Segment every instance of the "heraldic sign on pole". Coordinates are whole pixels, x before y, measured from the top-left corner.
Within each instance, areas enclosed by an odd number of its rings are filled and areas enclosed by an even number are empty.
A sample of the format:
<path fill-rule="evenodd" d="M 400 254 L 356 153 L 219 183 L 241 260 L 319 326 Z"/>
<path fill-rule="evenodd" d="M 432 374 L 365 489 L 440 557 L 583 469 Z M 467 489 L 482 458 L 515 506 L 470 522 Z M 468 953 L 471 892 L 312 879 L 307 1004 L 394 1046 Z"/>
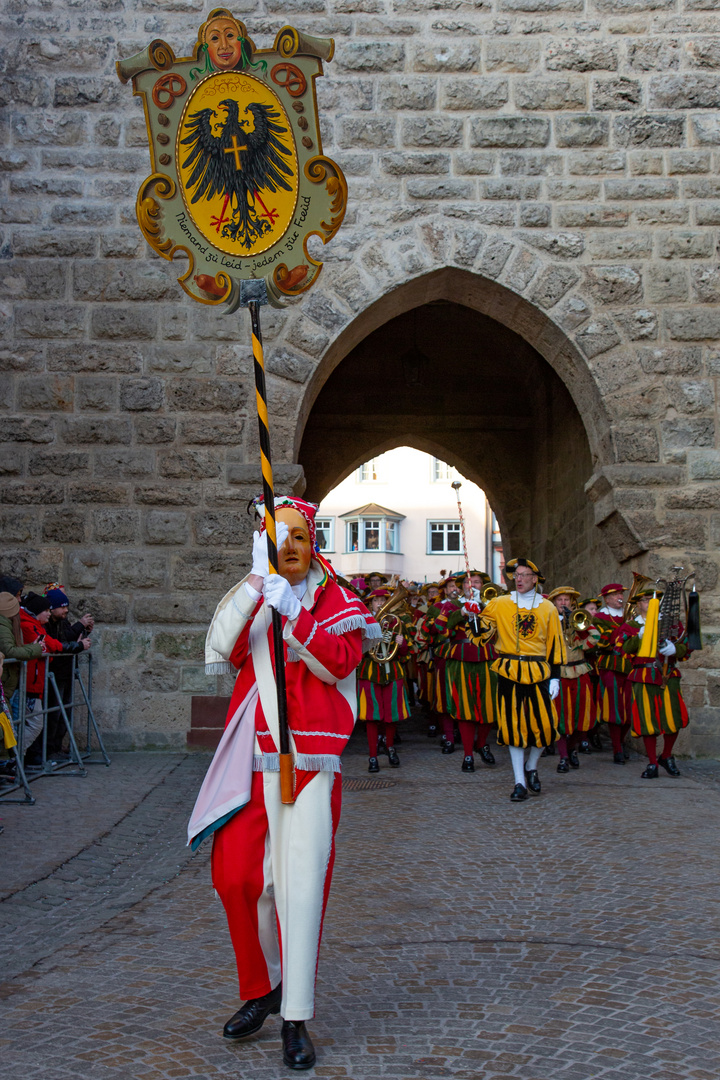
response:
<path fill-rule="evenodd" d="M 243 23 L 226 8 L 216 8 L 200 27 L 192 57 L 176 58 L 170 45 L 154 39 L 143 52 L 116 64 L 118 75 L 143 101 L 152 171 L 139 188 L 136 205 L 138 224 L 148 244 L 164 259 L 185 258 L 188 264 L 178 283 L 195 300 L 229 314 L 246 305 L 250 313 L 270 573 L 278 573 L 278 564 L 269 425 L 259 308 L 266 303 L 279 307 L 311 288 L 323 266 L 308 252 L 308 239 L 315 234 L 326 244 L 342 225 L 347 205 L 347 185 L 340 167 L 323 155 L 314 80 L 323 74 L 322 61 L 333 59 L 334 40 L 308 36 L 289 26 L 279 31 L 272 48 L 257 50 Z M 282 802 L 294 801 L 293 765 L 289 742 L 284 663 L 275 663 L 278 700 Z M 281 616 L 272 608 L 275 658 L 283 658 Z"/>

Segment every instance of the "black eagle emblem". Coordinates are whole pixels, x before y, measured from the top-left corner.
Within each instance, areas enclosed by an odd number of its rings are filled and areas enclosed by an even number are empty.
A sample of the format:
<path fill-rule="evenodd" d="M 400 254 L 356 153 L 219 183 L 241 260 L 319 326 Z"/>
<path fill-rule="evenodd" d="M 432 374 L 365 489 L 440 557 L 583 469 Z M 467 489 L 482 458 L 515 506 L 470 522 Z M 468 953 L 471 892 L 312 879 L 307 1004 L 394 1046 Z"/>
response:
<path fill-rule="evenodd" d="M 530 613 L 522 615 L 519 613 L 515 616 L 516 622 L 516 628 L 519 633 L 520 637 L 525 638 L 532 636 L 535 630 L 536 624 L 536 618 L 534 614 Z"/>
<path fill-rule="evenodd" d="M 292 187 L 285 177 L 292 178 L 294 172 L 283 157 L 292 157 L 292 152 L 278 138 L 289 130 L 280 124 L 281 114 L 271 106 L 257 102 L 248 104 L 244 111 L 252 117 L 253 129 L 245 131 L 249 120 L 240 118 L 238 102 L 226 98 L 218 104 L 227 114 L 224 124 L 213 109 L 206 108 L 191 115 L 187 123 L 189 133 L 181 142 L 190 148 L 182 167 L 192 170 L 186 186 L 192 193 L 192 204 L 219 196 L 225 200 L 221 214 L 212 220 L 218 232 L 249 249 L 270 229 L 278 215 L 276 211 L 265 206 L 259 193 L 262 189 L 274 192 L 280 188 L 291 192 Z M 225 217 L 226 208 L 230 210 L 230 217 Z"/>

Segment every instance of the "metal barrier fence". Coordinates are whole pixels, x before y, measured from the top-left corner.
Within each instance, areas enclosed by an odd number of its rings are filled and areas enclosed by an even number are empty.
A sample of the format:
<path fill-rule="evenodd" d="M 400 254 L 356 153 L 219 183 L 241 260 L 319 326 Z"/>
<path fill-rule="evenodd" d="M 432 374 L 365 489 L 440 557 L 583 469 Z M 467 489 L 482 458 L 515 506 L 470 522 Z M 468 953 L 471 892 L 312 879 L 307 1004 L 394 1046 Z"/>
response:
<path fill-rule="evenodd" d="M 44 664 L 43 695 L 39 697 L 27 694 L 27 665 L 38 661 L 18 661 L 6 658 L 3 665 L 20 664 L 20 677 L 18 686 L 9 703 L 17 745 L 5 750 L 15 769 L 0 775 L 0 801 L 31 804 L 36 802 L 30 791 L 29 783 L 41 777 L 54 776 L 87 776 L 87 766 L 96 764 L 109 766 L 110 762 L 92 706 L 92 685 L 93 663 L 92 653 L 88 651 L 74 656 L 43 655 L 40 659 Z M 29 717 L 33 720 L 42 719 L 42 730 L 32 742 L 32 747 L 40 746 L 39 763 L 31 768 L 24 766 L 25 753 L 30 748 L 26 744 L 26 725 Z M 52 721 L 59 719 L 62 724 L 62 739 L 68 738 L 68 751 L 58 755 L 48 754 L 48 738 Z M 52 659 L 62 659 L 64 664 L 72 663 L 72 675 L 69 684 L 64 679 L 59 687 L 52 664 Z M 9 798 L 12 793 L 22 790 L 22 797 Z M 0 730 L 0 750 L 3 743 Z M 52 724 L 56 735 L 57 725 Z"/>

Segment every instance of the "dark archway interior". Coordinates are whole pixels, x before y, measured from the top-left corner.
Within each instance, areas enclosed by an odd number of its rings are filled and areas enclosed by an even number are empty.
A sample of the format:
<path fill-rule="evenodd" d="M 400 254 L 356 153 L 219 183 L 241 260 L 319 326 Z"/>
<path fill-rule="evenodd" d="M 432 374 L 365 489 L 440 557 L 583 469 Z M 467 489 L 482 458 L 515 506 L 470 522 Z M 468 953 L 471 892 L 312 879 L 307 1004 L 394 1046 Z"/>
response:
<path fill-rule="evenodd" d="M 378 453 L 402 445 L 411 445 L 442 457 L 485 490 L 501 524 L 506 556 L 525 555 L 538 559 L 550 582 L 569 575 L 580 588 L 596 579 L 599 565 L 615 565 L 596 527 L 583 486 L 593 472 L 590 450 L 582 420 L 564 384 L 546 361 L 519 335 L 492 319 L 461 304 L 436 300 L 393 318 L 362 340 L 334 370 L 316 398 L 306 424 L 299 457 L 307 479 L 306 497 L 319 501 L 356 466 Z"/>

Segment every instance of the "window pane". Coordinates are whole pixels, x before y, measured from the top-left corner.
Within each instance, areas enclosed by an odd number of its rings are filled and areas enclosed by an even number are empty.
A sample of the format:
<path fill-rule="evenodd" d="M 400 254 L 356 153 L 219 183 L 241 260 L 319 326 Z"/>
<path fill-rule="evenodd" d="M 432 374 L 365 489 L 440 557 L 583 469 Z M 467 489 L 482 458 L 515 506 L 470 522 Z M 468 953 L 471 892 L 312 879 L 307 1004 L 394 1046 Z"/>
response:
<path fill-rule="evenodd" d="M 348 525 L 348 540 L 347 547 L 349 551 L 358 551 L 358 541 L 359 529 L 358 522 L 350 522 Z"/>
<path fill-rule="evenodd" d="M 460 535 L 459 531 L 449 531 L 447 537 L 447 551 L 452 552 L 460 552 Z"/>
<path fill-rule="evenodd" d="M 395 522 L 386 522 L 386 543 L 385 547 L 387 551 L 392 552 L 396 550 L 395 542 L 396 534 Z"/>
<path fill-rule="evenodd" d="M 319 550 L 322 551 L 329 550 L 331 545 L 331 541 L 332 523 L 330 519 L 316 519 L 316 537 Z"/>
<path fill-rule="evenodd" d="M 431 550 L 434 552 L 442 552 L 444 549 L 444 534 L 440 531 L 436 531 L 434 526 L 431 535 Z"/>
<path fill-rule="evenodd" d="M 365 550 L 379 550 L 380 542 L 380 536 L 379 521 L 366 520 L 364 523 L 364 546 Z"/>

